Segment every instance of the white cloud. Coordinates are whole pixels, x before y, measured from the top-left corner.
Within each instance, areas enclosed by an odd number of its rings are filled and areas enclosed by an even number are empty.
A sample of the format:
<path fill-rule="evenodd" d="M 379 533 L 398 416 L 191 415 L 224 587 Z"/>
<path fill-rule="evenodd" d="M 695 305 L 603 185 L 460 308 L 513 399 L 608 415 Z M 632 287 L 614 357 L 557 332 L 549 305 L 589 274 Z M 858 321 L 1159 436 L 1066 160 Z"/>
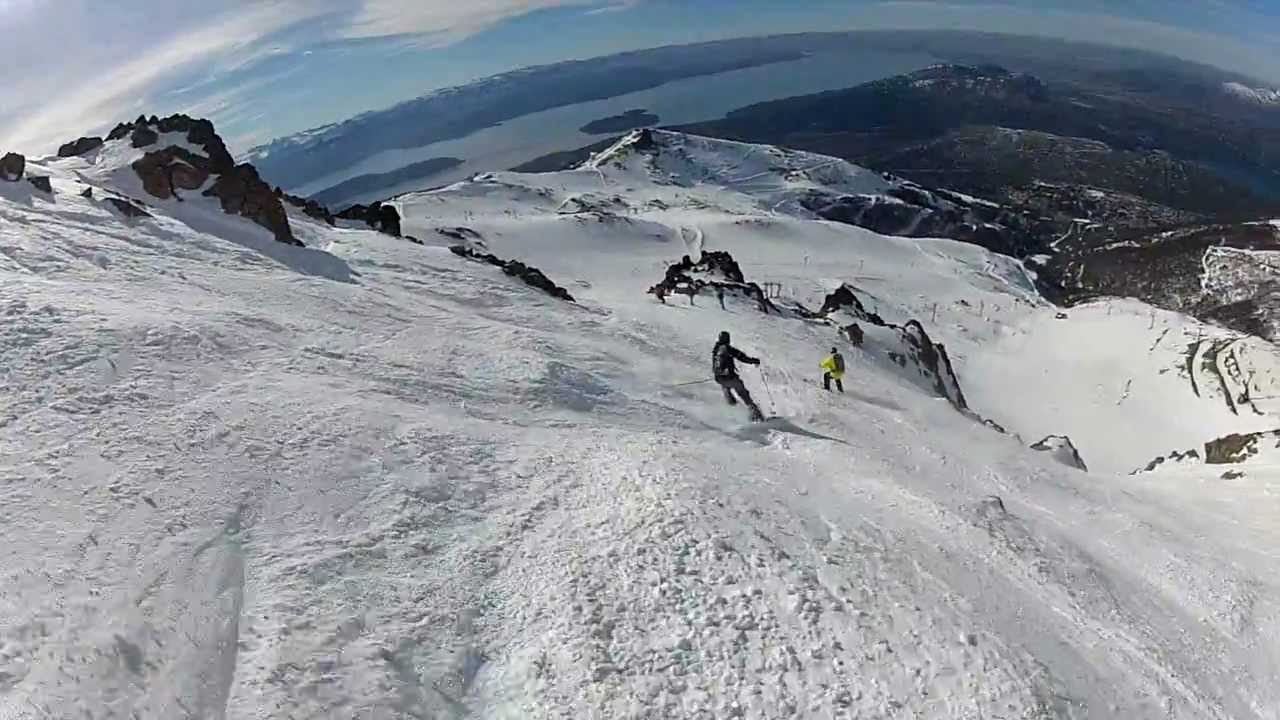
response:
<path fill-rule="evenodd" d="M 358 11 L 341 34 L 348 38 L 367 38 L 397 36 L 418 36 L 430 43 L 443 45 L 458 41 L 487 29 L 503 21 L 536 11 L 569 6 L 580 6 L 584 7 L 617 4 L 609 0 L 452 0 L 406 3 L 399 0 L 363 0 Z"/>
<path fill-rule="evenodd" d="M 143 0 L 124 0 L 106 10 L 96 2 L 65 0 L 46 5 L 29 0 L 0 0 L 0 36 L 6 37 L 6 56 L 32 58 L 31 64 L 5 63 L 0 68 L 0 87 L 5 87 L 6 103 L 0 107 L 0 147 L 45 153 L 62 142 L 142 112 L 155 110 L 152 101 L 181 78 L 196 89 L 270 57 L 324 41 L 389 37 L 416 38 L 432 46 L 453 43 L 512 17 L 560 6 L 592 6 L 612 4 L 609 0 L 423 0 L 262 0 L 246 3 L 229 0 L 159 5 Z M 222 107 L 234 99 L 234 91 L 224 91 L 200 104 L 201 108 Z"/>
<path fill-rule="evenodd" d="M 0 127 L 0 136 L 7 147 L 44 149 L 145 109 L 139 107 L 157 82 L 191 69 L 193 65 L 246 48 L 259 38 L 294 21 L 286 4 L 252 5 L 242 11 L 218 17 L 196 29 L 173 34 L 117 65 L 99 70 L 80 67 L 79 83 L 60 84 L 41 102 Z"/>

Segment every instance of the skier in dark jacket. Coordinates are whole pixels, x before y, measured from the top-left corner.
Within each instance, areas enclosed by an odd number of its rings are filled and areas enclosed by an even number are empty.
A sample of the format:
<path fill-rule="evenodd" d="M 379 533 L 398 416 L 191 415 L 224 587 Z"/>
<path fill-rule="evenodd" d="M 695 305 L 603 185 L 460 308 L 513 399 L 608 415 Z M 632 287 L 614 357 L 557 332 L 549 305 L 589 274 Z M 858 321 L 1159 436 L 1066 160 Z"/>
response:
<path fill-rule="evenodd" d="M 761 364 L 759 359 L 748 356 L 730 344 L 730 334 L 726 331 L 722 331 L 713 350 L 712 361 L 714 379 L 721 387 L 727 402 L 731 405 L 737 405 L 734 393 L 751 409 L 751 421 L 759 421 L 764 419 L 763 413 L 752 399 L 743 382 L 737 373 L 735 361 L 756 365 Z"/>

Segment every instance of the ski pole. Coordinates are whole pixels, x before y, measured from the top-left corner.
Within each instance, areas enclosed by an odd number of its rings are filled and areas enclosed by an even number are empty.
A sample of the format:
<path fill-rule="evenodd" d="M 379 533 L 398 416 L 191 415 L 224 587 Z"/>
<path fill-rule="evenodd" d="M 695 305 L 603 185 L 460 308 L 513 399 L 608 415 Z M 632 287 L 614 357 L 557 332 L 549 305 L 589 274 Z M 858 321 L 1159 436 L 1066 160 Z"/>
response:
<path fill-rule="evenodd" d="M 776 405 L 762 368 L 757 367 L 764 387 L 768 396 L 771 407 L 776 410 Z"/>
<path fill-rule="evenodd" d="M 701 380 L 682 383 L 674 384 L 669 387 L 681 387 L 688 386 L 713 382 L 713 379 L 704 379 L 706 380 Z"/>

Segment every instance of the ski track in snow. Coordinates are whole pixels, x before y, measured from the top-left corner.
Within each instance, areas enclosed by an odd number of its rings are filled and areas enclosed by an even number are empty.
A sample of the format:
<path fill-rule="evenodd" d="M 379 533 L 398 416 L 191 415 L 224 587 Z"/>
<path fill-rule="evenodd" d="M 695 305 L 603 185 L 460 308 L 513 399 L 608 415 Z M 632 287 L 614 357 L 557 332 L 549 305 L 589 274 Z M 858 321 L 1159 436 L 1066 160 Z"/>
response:
<path fill-rule="evenodd" d="M 1124 442 L 1137 417 L 1162 451 L 1196 444 L 1206 434 L 1270 420 L 1230 416 L 1223 399 L 1179 376 L 1196 324 L 1171 314 L 1148 331 L 1149 308 L 1129 301 L 1076 309 L 1066 321 L 1031 294 L 1016 263 L 958 243 L 883 237 L 849 227 L 771 215 L 790 187 L 752 164 L 785 162 L 777 151 L 689 138 L 656 183 L 642 157 L 549 177 L 504 174 L 400 200 L 408 231 L 425 240 L 469 217 L 494 253 L 531 262 L 578 295 L 581 306 L 558 302 L 482 264 L 370 232 L 327 228 L 293 217 L 307 250 L 272 246 L 265 230 L 195 203 L 152 203 L 157 218 L 127 222 L 78 192 L 77 161 L 53 161 L 54 201 L 0 185 L 0 481 L 5 539 L 0 590 L 0 718 L 1280 718 L 1280 564 L 1276 475 L 1261 470 L 1228 484 L 1203 471 L 1128 477 L 1151 457 L 1146 441 Z M 880 309 L 894 323 L 939 312 L 929 331 L 947 343 L 973 405 L 1023 434 L 1055 421 L 1104 472 L 1079 473 L 967 418 L 863 350 L 848 348 L 847 396 L 821 392 L 816 361 L 835 340 L 834 328 L 756 313 L 749 303 L 659 306 L 643 292 L 693 242 L 733 252 L 751 280 L 776 282 L 813 307 L 852 268 L 876 278 Z M 706 376 L 711 341 L 722 327 L 766 364 L 743 375 L 757 399 L 784 419 L 752 426 L 709 385 L 672 386 Z M 638 211 L 628 218 L 557 214 L 573 194 L 599 193 L 604 177 Z M 716 167 L 745 179 L 736 191 L 716 187 Z M 1125 402 L 1089 394 L 1094 385 L 1125 390 Z M 686 187 L 690 164 L 711 180 Z"/>

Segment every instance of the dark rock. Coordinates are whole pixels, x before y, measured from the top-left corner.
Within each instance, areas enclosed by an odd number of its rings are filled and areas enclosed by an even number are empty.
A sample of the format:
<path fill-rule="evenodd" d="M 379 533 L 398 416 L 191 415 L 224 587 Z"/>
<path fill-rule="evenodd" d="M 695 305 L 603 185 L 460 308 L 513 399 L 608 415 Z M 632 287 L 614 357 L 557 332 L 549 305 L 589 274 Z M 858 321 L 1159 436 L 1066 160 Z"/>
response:
<path fill-rule="evenodd" d="M 153 196 L 163 200 L 176 196 L 176 188 L 194 190 L 203 186 L 213 172 L 213 164 L 210 159 L 180 147 L 171 146 L 148 154 L 134 162 L 131 166 L 138 175 L 146 191 Z"/>
<path fill-rule="evenodd" d="M 91 199 L 93 198 L 93 187 L 86 187 L 80 194 L 81 197 Z"/>
<path fill-rule="evenodd" d="M 1233 480 L 1245 477 L 1245 472 L 1238 470 L 1228 470 L 1219 477 L 1224 480 Z"/>
<path fill-rule="evenodd" d="M 11 152 L 4 155 L 0 160 L 0 180 L 15 182 L 21 180 L 24 174 L 25 168 L 25 157 L 20 154 Z"/>
<path fill-rule="evenodd" d="M 1052 435 L 1030 446 L 1034 450 L 1050 453 L 1062 464 L 1087 472 L 1087 466 L 1069 437 Z"/>
<path fill-rule="evenodd" d="M 821 316 L 827 316 L 836 311 L 845 310 L 849 312 L 855 317 L 876 327 L 885 327 L 889 325 L 877 314 L 866 310 L 854 291 L 853 287 L 847 284 L 843 284 L 827 296 L 819 312 Z"/>
<path fill-rule="evenodd" d="M 331 227 L 336 224 L 336 220 L 327 207 L 315 200 L 304 198 L 286 193 L 277 187 L 276 194 L 285 202 L 301 209 L 305 215 L 324 222 Z"/>
<path fill-rule="evenodd" d="M 58 157 L 68 157 L 79 156 L 89 152 L 103 145 L 103 139 L 95 136 L 89 137 L 82 137 L 74 141 L 64 144 L 58 149 Z"/>
<path fill-rule="evenodd" d="M 1131 473 L 1133 476 L 1141 472 L 1150 472 L 1167 462 L 1174 462 L 1199 461 L 1201 458 L 1199 451 L 1193 449 L 1185 452 L 1174 451 L 1168 457 L 1162 456 L 1157 457 L 1145 466 L 1142 470 Z"/>
<path fill-rule="evenodd" d="M 392 205 L 375 202 L 369 205 L 356 204 L 345 209 L 337 214 L 337 218 L 364 222 L 372 228 L 381 232 L 397 237 L 401 237 L 401 221 L 397 210 Z"/>
<path fill-rule="evenodd" d="M 145 125 L 137 125 L 132 131 L 130 140 L 133 148 L 143 148 L 155 144 L 159 139 L 156 131 Z"/>
<path fill-rule="evenodd" d="M 746 281 L 740 267 L 729 252 L 722 251 L 703 251 L 696 263 L 687 254 L 678 262 L 669 266 L 662 281 L 650 288 L 647 292 L 656 295 L 683 294 L 693 297 L 705 289 L 711 288 L 727 295 L 739 296 L 754 302 L 759 310 L 764 313 L 776 312 L 778 308 L 769 300 L 758 284 Z M 704 275 L 718 276 L 725 279 L 703 279 Z"/>
<path fill-rule="evenodd" d="M 904 327 L 900 328 L 900 332 L 917 365 L 931 376 L 935 389 L 958 409 L 964 411 L 968 409 L 967 402 L 946 350 L 942 344 L 933 342 L 921 324 L 915 320 L 910 320 Z"/>
<path fill-rule="evenodd" d="M 271 187 L 262 180 L 253 165 L 243 164 L 219 176 L 211 188 L 205 191 L 204 196 L 218 197 L 224 212 L 248 218 L 271 231 L 278 242 L 298 246 L 303 245 L 293 235 L 284 206 Z"/>
<path fill-rule="evenodd" d="M 643 151 L 647 151 L 657 148 L 657 143 L 654 134 L 650 128 L 645 128 L 638 131 L 636 138 L 633 145 L 636 150 Z"/>
<path fill-rule="evenodd" d="M 1205 462 L 1209 464 L 1233 464 L 1242 463 L 1258 453 L 1259 442 L 1264 436 L 1273 433 L 1253 433 L 1249 434 L 1233 434 L 1205 443 Z"/>
<path fill-rule="evenodd" d="M 119 212 L 123 215 L 129 218 L 139 218 L 152 217 L 149 213 L 131 202 L 122 198 L 112 197 L 108 197 L 104 199 Z"/>
<path fill-rule="evenodd" d="M 49 177 L 43 176 L 28 176 L 27 179 L 29 183 L 39 190 L 45 193 L 51 194 L 53 191 Z"/>
<path fill-rule="evenodd" d="M 505 261 L 491 254 L 479 252 L 463 245 L 455 245 L 450 247 L 450 251 L 459 256 L 488 263 L 500 268 L 507 274 L 518 278 L 531 286 L 542 290 L 552 296 L 570 302 L 575 302 L 574 298 L 564 289 L 553 282 L 537 269 L 515 260 Z"/>
<path fill-rule="evenodd" d="M 106 139 L 109 141 L 123 138 L 129 135 L 133 128 L 132 123 L 119 123 L 108 134 Z"/>
<path fill-rule="evenodd" d="M 852 323 L 842 328 L 841 332 L 849 341 L 853 346 L 858 347 L 862 346 L 865 336 L 864 332 L 857 323 Z"/>
<path fill-rule="evenodd" d="M 467 242 L 482 241 L 482 236 L 474 230 L 466 227 L 459 226 L 451 228 L 436 228 L 435 231 L 439 234 L 451 239 L 461 242 Z"/>

